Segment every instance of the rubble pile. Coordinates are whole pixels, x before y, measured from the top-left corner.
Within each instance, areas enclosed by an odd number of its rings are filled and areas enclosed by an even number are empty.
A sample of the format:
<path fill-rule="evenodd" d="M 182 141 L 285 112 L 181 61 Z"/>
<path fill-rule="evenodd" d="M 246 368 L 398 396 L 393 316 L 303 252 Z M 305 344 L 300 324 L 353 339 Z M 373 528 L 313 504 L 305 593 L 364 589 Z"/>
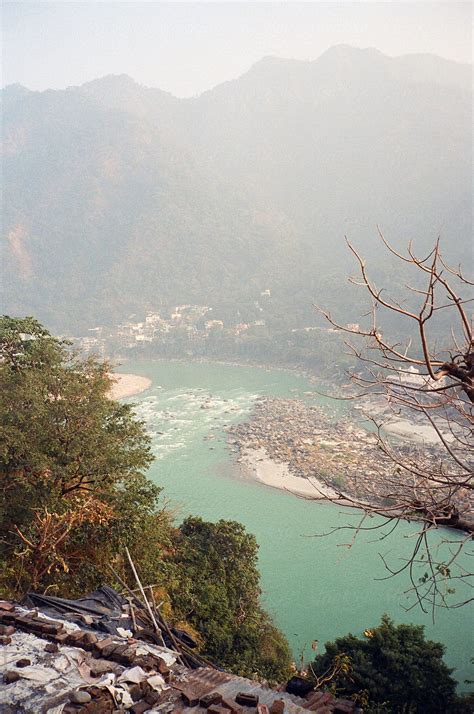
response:
<path fill-rule="evenodd" d="M 213 666 L 189 666 L 176 649 L 146 641 L 154 635 L 139 628 L 132 634 L 116 623 L 112 623 L 105 607 L 101 617 L 84 615 L 84 608 L 80 605 L 76 611 L 68 604 L 68 617 L 50 618 L 49 606 L 33 608 L 0 601 L 0 677 L 0 711 L 4 714 L 73 714 L 77 712 L 93 714 L 160 712 L 164 714 L 180 714 L 186 710 L 212 714 L 300 714 L 307 710 L 321 714 L 359 712 L 354 702 L 335 698 L 332 694 L 312 690 L 303 698 L 221 671 Z M 111 627 L 117 634 L 100 631 Z M 107 592 L 121 598 L 110 587 Z M 128 621 L 128 613 L 123 611 L 123 620 Z"/>

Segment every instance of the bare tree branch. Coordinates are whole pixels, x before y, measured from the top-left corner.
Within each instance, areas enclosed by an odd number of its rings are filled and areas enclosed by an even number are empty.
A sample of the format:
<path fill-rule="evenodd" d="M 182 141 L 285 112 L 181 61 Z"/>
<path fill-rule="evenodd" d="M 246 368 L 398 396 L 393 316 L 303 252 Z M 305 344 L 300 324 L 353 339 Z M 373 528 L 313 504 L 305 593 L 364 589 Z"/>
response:
<path fill-rule="evenodd" d="M 381 555 L 390 578 L 407 571 L 411 585 L 408 592 L 415 596 L 414 604 L 425 610 L 430 606 L 433 616 L 435 607 L 458 607 L 469 602 L 471 597 L 453 604 L 447 598 L 453 592 L 448 582 L 455 580 L 465 583 L 471 575 L 459 566 L 459 558 L 474 535 L 473 471 L 474 467 L 473 433 L 474 421 L 474 347 L 472 327 L 465 308 L 473 299 L 471 287 L 474 283 L 466 278 L 461 270 L 450 267 L 441 255 L 439 237 L 426 257 L 418 257 L 411 243 L 405 255 L 395 249 L 378 228 L 380 239 L 392 256 L 414 270 L 418 281 L 407 283 L 401 299 L 386 297 L 370 278 L 363 258 L 346 237 L 347 243 L 359 266 L 360 279 L 349 281 L 366 289 L 371 301 L 371 311 L 364 316 L 367 326 L 339 324 L 326 309 L 315 307 L 336 330 L 357 336 L 364 346 L 345 343 L 360 364 L 361 370 L 349 376 L 355 388 L 352 394 L 335 398 L 361 402 L 375 426 L 377 445 L 382 455 L 393 463 L 393 473 L 386 469 L 375 483 L 364 485 L 363 497 L 333 487 L 334 497 L 321 490 L 309 499 L 326 499 L 343 506 L 362 508 L 366 516 L 381 516 L 384 521 L 368 527 L 364 517 L 358 524 L 340 527 L 334 530 L 350 528 L 355 534 L 381 529 L 380 539 L 386 539 L 385 526 L 392 523 L 394 529 L 401 520 L 420 521 L 420 526 L 410 555 L 401 566 L 394 567 Z M 427 436 L 424 444 L 415 451 L 393 437 L 393 421 L 401 418 L 423 429 Z M 429 536 L 433 530 L 449 527 L 463 534 L 448 557 L 436 559 Z M 392 313 L 408 323 L 409 338 L 404 347 L 398 340 L 390 341 L 379 321 L 379 307 L 384 314 Z M 439 347 L 430 337 L 434 317 L 440 314 L 452 320 Z M 416 284 L 421 277 L 426 280 L 424 288 Z M 418 577 L 422 564 L 425 568 L 424 575 Z"/>

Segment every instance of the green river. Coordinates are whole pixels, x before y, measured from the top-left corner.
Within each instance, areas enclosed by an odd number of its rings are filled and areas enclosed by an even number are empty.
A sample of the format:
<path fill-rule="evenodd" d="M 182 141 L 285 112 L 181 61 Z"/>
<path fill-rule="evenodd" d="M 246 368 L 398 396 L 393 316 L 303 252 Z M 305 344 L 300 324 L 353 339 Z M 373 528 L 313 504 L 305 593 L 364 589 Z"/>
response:
<path fill-rule="evenodd" d="M 311 642 L 318 639 L 321 652 L 324 642 L 350 632 L 360 636 L 365 628 L 377 625 L 385 611 L 397 622 L 424 624 L 428 636 L 447 645 L 446 660 L 460 684 L 460 690 L 465 690 L 464 679 L 473 678 L 469 663 L 474 654 L 471 612 L 469 606 L 452 610 L 437 610 L 435 625 L 418 607 L 407 613 L 405 609 L 413 601 L 403 594 L 409 586 L 408 577 L 387 578 L 379 553 L 390 554 L 391 564 L 400 564 L 412 546 L 415 526 L 402 523 L 391 536 L 382 542 L 377 542 L 374 535 L 361 534 L 350 549 L 341 545 L 350 539 L 351 533 L 345 530 L 323 538 L 313 536 L 350 521 L 348 513 L 333 505 L 309 502 L 243 478 L 226 443 L 224 428 L 228 423 L 246 420 L 256 396 L 300 397 L 320 404 L 324 398 L 304 394 L 312 388 L 305 377 L 286 371 L 205 363 L 156 362 L 127 362 L 118 371 L 143 375 L 154 380 L 151 388 L 129 401 L 136 403 L 137 414 L 147 422 L 156 459 L 148 475 L 162 487 L 180 519 L 191 513 L 209 520 L 232 519 L 242 522 L 257 538 L 264 605 L 287 636 L 298 660 L 304 647 L 307 661 L 312 656 Z"/>

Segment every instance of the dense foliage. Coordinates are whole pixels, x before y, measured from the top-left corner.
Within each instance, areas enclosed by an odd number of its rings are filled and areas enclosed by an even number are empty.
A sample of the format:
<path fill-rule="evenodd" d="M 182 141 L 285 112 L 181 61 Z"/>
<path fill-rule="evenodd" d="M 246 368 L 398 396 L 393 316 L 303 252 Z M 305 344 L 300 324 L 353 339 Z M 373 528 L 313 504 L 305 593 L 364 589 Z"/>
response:
<path fill-rule="evenodd" d="M 2 550 L 8 582 L 14 591 L 55 585 L 58 589 L 66 577 L 69 592 L 75 592 L 74 583 L 82 570 L 106 561 L 109 554 L 133 537 L 127 511 L 127 503 L 142 508 L 153 502 L 160 491 L 145 480 L 143 472 L 152 460 L 148 438 L 142 424 L 133 417 L 131 407 L 109 400 L 107 395 L 112 383 L 108 365 L 91 358 L 83 361 L 68 350 L 66 345 L 49 335 L 41 325 L 31 318 L 16 320 L 6 317 L 0 322 L 0 401 L 1 423 L 0 450 Z M 80 576 L 80 588 L 86 584 Z"/>
<path fill-rule="evenodd" d="M 190 518 L 178 528 L 173 524 L 172 515 L 159 501 L 160 488 L 149 481 L 144 473 L 152 458 L 144 425 L 134 415 L 132 407 L 113 401 L 108 395 L 112 382 L 108 365 L 93 358 L 83 360 L 69 350 L 68 345 L 52 337 L 35 319 L 2 317 L 0 323 L 0 588 L 2 596 L 19 596 L 30 588 L 69 597 L 81 595 L 106 581 L 117 586 L 107 564 L 111 564 L 130 585 L 134 581 L 123 557 L 127 545 L 145 584 L 159 584 L 160 597 L 165 600 L 169 620 L 190 625 L 196 631 L 204 653 L 236 672 L 279 680 L 289 671 L 290 654 L 287 642 L 260 607 L 259 575 L 256 565 L 257 543 L 240 524 L 222 521 L 215 525 Z"/>
<path fill-rule="evenodd" d="M 236 522 L 220 521 L 215 524 L 204 522 L 200 519 L 191 517 L 184 521 L 180 529 L 176 558 L 181 575 L 173 600 L 175 610 L 192 623 L 204 638 L 207 651 L 211 657 L 228 668 L 237 668 L 243 672 L 254 672 L 276 681 L 290 661 L 290 653 L 287 643 L 260 606 L 260 592 L 257 565 L 257 544 L 254 536 L 248 534 L 242 525 Z"/>
<path fill-rule="evenodd" d="M 423 626 L 404 624 L 397 626 L 385 615 L 378 627 L 365 631 L 363 639 L 350 634 L 325 644 L 326 652 L 316 657 L 310 668 L 317 679 L 332 668 L 336 656 L 345 655 L 350 658 L 350 667 L 346 670 L 339 670 L 332 684 L 340 695 L 363 697 L 369 702 L 369 710 L 383 714 L 444 714 L 449 711 L 454 711 L 456 681 L 451 676 L 452 671 L 443 663 L 444 645 L 425 639 Z"/>

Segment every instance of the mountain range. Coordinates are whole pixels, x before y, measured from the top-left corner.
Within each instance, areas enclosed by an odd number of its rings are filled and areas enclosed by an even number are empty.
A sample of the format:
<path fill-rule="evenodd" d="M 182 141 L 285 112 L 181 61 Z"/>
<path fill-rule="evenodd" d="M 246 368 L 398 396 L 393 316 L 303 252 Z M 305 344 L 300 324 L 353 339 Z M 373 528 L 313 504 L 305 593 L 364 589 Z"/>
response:
<path fill-rule="evenodd" d="M 3 187 L 2 292 L 3 312 L 35 315 L 53 329 L 74 332 L 98 324 L 112 324 L 134 314 L 185 302 L 209 305 L 227 320 L 246 319 L 263 291 L 270 290 L 269 322 L 302 325 L 314 318 L 312 302 L 321 302 L 352 320 L 357 306 L 344 278 L 354 269 L 343 238 L 346 234 L 371 261 L 379 284 L 391 284 L 405 277 L 392 270 L 379 246 L 377 224 L 398 248 L 413 240 L 421 253 L 439 236 L 450 261 L 471 263 L 472 207 L 472 122 L 471 67 L 426 54 L 391 58 L 375 50 L 336 46 L 312 62 L 265 57 L 240 77 L 191 99 L 178 99 L 160 90 L 141 86 L 125 75 L 103 77 L 78 87 L 36 93 L 14 84 L 2 90 L 3 140 Z"/>

